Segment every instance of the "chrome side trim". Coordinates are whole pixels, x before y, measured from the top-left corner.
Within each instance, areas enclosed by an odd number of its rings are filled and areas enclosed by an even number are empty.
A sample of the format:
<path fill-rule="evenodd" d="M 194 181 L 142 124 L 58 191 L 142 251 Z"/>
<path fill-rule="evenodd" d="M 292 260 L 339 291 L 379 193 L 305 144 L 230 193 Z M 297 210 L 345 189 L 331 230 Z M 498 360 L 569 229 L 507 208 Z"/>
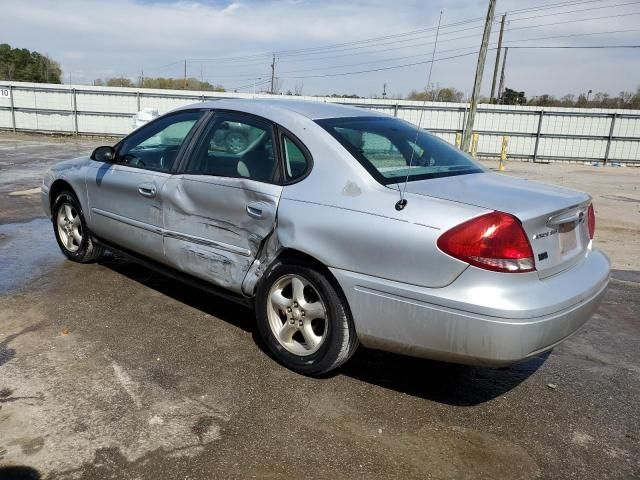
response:
<path fill-rule="evenodd" d="M 114 220 L 139 228 L 148 231 L 161 235 L 163 235 L 163 229 L 159 227 L 149 224 L 128 218 L 114 213 L 105 211 L 101 209 L 93 207 L 91 208 L 91 212 L 105 217 Z"/>
<path fill-rule="evenodd" d="M 163 236 L 166 238 L 171 238 L 181 240 L 227 251 L 248 257 L 252 256 L 250 250 L 245 249 L 213 240 L 203 238 L 163 229 Z"/>
<path fill-rule="evenodd" d="M 159 227 L 132 219 L 96 208 L 92 208 L 91 211 L 96 214 L 148 231 L 152 232 L 167 238 L 171 238 L 206 246 L 230 252 L 248 257 L 251 256 L 251 251 L 231 245 L 216 241 L 172 231 Z"/>

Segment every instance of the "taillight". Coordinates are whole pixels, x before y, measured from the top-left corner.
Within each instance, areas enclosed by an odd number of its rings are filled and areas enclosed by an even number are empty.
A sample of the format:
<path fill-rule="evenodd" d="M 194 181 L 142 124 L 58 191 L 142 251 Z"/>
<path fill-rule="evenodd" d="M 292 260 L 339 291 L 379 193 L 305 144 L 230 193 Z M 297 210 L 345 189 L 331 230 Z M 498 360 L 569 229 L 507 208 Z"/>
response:
<path fill-rule="evenodd" d="M 595 227 L 595 215 L 594 211 L 593 204 L 590 204 L 588 208 L 587 219 L 588 232 L 589 234 L 590 239 L 594 239 Z"/>
<path fill-rule="evenodd" d="M 491 212 L 463 223 L 449 230 L 439 237 L 437 244 L 442 251 L 465 262 L 484 269 L 501 272 L 529 272 L 535 270 L 532 250 L 522 226 L 519 220 L 513 216 L 502 212 Z"/>

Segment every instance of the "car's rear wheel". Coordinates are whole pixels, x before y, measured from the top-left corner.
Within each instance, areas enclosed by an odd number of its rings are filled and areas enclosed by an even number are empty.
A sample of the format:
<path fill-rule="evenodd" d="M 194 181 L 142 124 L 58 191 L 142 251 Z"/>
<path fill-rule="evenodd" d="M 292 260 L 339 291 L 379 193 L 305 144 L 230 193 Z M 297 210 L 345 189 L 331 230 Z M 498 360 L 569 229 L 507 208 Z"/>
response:
<path fill-rule="evenodd" d="M 55 236 L 61 250 L 70 260 L 81 263 L 89 263 L 98 259 L 103 254 L 103 248 L 96 245 L 86 224 L 80 204 L 75 196 L 72 192 L 66 191 L 59 194 L 54 203 L 52 211 L 53 213 L 52 219 Z"/>
<path fill-rule="evenodd" d="M 349 359 L 358 346 L 358 341 L 346 301 L 340 291 L 321 273 L 314 269 L 304 266 L 278 263 L 267 275 L 258 288 L 256 309 L 259 332 L 266 345 L 277 360 L 292 370 L 309 375 L 319 375 L 337 368 Z"/>

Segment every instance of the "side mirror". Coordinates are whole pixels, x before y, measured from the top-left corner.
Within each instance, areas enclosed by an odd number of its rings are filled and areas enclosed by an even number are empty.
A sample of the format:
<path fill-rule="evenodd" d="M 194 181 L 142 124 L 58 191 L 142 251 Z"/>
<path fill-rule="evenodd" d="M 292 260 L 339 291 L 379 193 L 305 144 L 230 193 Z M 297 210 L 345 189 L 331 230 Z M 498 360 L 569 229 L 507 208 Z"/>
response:
<path fill-rule="evenodd" d="M 115 149 L 111 146 L 100 146 L 95 149 L 92 153 L 90 159 L 101 162 L 110 163 L 115 161 Z"/>

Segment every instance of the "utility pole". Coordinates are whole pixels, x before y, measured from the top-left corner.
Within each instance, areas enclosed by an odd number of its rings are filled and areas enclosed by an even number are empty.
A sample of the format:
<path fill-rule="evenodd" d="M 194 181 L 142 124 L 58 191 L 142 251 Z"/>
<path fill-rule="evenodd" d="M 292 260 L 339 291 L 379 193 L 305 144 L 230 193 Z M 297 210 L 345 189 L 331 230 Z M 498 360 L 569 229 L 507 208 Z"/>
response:
<path fill-rule="evenodd" d="M 141 70 L 141 74 L 140 87 L 143 88 L 144 88 L 144 72 L 142 68 Z"/>
<path fill-rule="evenodd" d="M 271 81 L 270 92 L 272 95 L 275 94 L 275 71 L 276 57 L 274 52 L 271 65 Z"/>
<path fill-rule="evenodd" d="M 186 89 L 187 83 L 187 61 L 185 58 L 184 63 L 184 78 L 183 89 Z"/>
<path fill-rule="evenodd" d="M 502 46 L 503 35 L 506 17 L 506 13 L 502 15 L 498 44 L 496 53 L 496 57 L 493 77 L 491 90 L 490 101 L 492 103 L 496 103 L 495 95 L 495 91 L 497 76 L 499 68 L 501 50 Z"/>
<path fill-rule="evenodd" d="M 498 98 L 500 101 L 500 103 L 504 103 L 503 97 L 503 93 L 505 76 L 505 68 L 507 60 L 508 47 L 505 47 L 505 51 L 504 56 L 502 63 L 501 73 L 499 86 L 498 91 Z"/>
<path fill-rule="evenodd" d="M 386 94 L 387 96 L 386 89 L 387 84 L 385 83 L 384 82 L 383 87 L 382 98 L 385 99 L 386 99 Z"/>
<path fill-rule="evenodd" d="M 489 5 L 484 30 L 482 42 L 478 58 L 477 66 L 473 90 L 471 98 L 469 111 L 465 128 L 463 134 L 461 147 L 463 151 L 468 151 L 470 146 L 471 139 L 480 91 L 486 56 L 490 34 L 495 12 L 496 0 L 489 0 Z"/>

